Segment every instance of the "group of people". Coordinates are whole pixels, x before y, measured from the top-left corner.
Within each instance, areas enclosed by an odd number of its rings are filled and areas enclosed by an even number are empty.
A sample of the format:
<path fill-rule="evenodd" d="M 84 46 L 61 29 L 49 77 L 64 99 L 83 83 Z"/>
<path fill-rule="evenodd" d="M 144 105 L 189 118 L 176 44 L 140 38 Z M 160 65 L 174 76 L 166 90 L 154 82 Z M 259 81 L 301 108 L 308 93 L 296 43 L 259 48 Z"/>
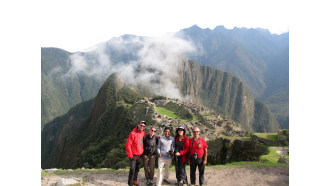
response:
<path fill-rule="evenodd" d="M 156 136 L 156 127 L 152 125 L 148 134 L 143 131 L 146 126 L 146 121 L 141 121 L 138 125 L 129 135 L 126 145 L 126 150 L 127 154 L 130 159 L 130 169 L 128 179 L 128 185 L 131 186 L 140 184 L 137 180 L 141 158 L 143 159 L 145 174 L 145 178 L 147 179 L 147 185 L 154 185 L 153 181 L 156 155 L 158 158 L 158 165 L 157 186 L 161 185 L 163 180 L 169 184 L 169 168 L 174 158 L 177 183 L 186 186 L 188 183 L 186 171 L 186 163 L 190 164 L 190 177 L 191 185 L 194 186 L 196 181 L 196 169 L 198 166 L 199 174 L 199 186 L 203 185 L 204 181 L 204 170 L 207 163 L 207 150 L 208 146 L 205 140 L 199 136 L 200 132 L 200 128 L 193 128 L 193 137 L 189 139 L 185 134 L 186 132 L 184 126 L 180 125 L 176 128 L 176 132 L 174 137 L 171 136 L 171 130 L 169 127 L 165 127 L 164 132 L 164 137 Z M 165 165 L 165 175 L 162 174 L 162 170 Z"/>

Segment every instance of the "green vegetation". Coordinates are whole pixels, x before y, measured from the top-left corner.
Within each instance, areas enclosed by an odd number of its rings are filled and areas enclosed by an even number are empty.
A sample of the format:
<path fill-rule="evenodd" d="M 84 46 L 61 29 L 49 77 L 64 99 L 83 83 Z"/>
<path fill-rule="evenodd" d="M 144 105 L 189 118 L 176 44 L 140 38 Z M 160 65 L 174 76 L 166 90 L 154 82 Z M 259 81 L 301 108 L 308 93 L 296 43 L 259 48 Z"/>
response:
<path fill-rule="evenodd" d="M 167 116 L 172 118 L 174 119 L 179 118 L 179 116 L 175 114 L 176 113 L 163 107 L 156 107 L 156 111 L 160 114 L 163 115 L 167 115 Z"/>
<path fill-rule="evenodd" d="M 222 137 L 227 136 L 228 136 L 226 133 L 222 132 L 221 131 L 221 136 L 224 136 Z"/>
<path fill-rule="evenodd" d="M 198 116 L 191 114 L 182 107 L 175 106 L 172 104 L 169 105 L 168 106 L 169 103 L 165 105 L 168 105 L 166 108 L 162 107 L 156 107 L 157 112 L 162 115 L 165 115 L 169 117 L 174 119 L 178 119 L 184 121 L 199 121 Z M 178 108 L 180 109 L 175 109 Z M 175 110 L 177 111 L 172 111 Z"/>
<path fill-rule="evenodd" d="M 266 155 L 264 155 L 260 156 L 260 162 L 267 163 L 271 163 L 276 164 L 280 157 L 280 155 L 276 153 L 276 150 L 272 147 L 268 147 L 269 153 Z"/>
<path fill-rule="evenodd" d="M 280 164 L 276 162 L 277 163 L 270 162 L 266 162 L 248 161 L 241 161 L 239 162 L 235 162 L 229 163 L 222 165 L 217 165 L 207 166 L 207 168 L 228 168 L 245 167 L 263 167 L 272 166 L 283 167 L 287 167 L 290 165 L 286 164 Z"/>
<path fill-rule="evenodd" d="M 228 136 L 222 136 L 223 138 L 231 140 L 235 140 L 236 139 L 244 141 L 251 141 L 251 137 L 242 137 Z"/>
<path fill-rule="evenodd" d="M 191 121 L 199 121 L 199 119 L 197 115 L 193 114 L 192 113 L 193 117 Z"/>
<path fill-rule="evenodd" d="M 184 120 L 191 120 L 193 119 L 193 115 L 187 110 L 183 107 L 171 102 L 170 102 L 165 105 L 165 108 L 169 110 L 174 111 L 174 113 Z"/>
<path fill-rule="evenodd" d="M 121 101 L 117 101 L 117 105 L 121 105 L 125 107 L 129 108 L 134 104 L 127 103 L 123 100 L 119 100 Z"/>
<path fill-rule="evenodd" d="M 221 133 L 221 137 L 222 137 L 226 139 L 233 140 L 237 139 L 245 141 L 250 141 L 251 139 L 251 137 L 240 137 L 228 136 L 226 133 L 222 132 Z"/>
<path fill-rule="evenodd" d="M 275 133 L 255 133 L 253 134 L 259 137 L 268 139 L 276 141 L 277 139 L 277 135 L 279 134 Z"/>

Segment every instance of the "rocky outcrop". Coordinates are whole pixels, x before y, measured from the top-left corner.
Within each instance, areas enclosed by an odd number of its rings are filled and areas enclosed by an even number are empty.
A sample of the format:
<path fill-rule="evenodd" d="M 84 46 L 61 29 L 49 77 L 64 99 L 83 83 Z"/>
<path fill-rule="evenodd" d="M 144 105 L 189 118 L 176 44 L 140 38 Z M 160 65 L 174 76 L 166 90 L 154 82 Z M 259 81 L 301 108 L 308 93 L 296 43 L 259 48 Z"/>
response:
<path fill-rule="evenodd" d="M 76 185 L 80 185 L 81 181 L 82 183 L 82 178 L 61 178 L 59 182 L 56 183 L 56 186 L 61 186 Z"/>

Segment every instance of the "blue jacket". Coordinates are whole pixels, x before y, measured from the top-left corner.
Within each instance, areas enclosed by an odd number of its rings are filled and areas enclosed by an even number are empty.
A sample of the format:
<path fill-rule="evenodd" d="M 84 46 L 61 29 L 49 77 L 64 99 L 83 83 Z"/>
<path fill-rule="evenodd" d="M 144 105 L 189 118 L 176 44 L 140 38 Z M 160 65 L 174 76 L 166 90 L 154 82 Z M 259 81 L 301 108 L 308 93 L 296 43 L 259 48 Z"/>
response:
<path fill-rule="evenodd" d="M 168 159 L 172 157 L 170 156 L 169 153 L 170 150 L 174 151 L 174 139 L 171 135 L 169 138 L 169 139 L 164 136 L 162 137 L 158 140 L 157 152 L 158 154 L 161 153 L 161 158 Z"/>

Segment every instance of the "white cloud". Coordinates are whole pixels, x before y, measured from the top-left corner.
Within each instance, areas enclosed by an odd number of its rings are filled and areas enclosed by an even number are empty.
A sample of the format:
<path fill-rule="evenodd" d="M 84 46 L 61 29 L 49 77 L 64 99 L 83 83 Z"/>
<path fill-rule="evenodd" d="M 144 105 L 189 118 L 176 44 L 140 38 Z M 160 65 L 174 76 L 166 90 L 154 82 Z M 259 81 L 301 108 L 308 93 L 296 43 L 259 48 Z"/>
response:
<path fill-rule="evenodd" d="M 68 71 L 67 76 L 82 74 L 100 79 L 104 79 L 111 74 L 115 72 L 120 74 L 124 81 L 129 84 L 141 84 L 149 86 L 153 90 L 155 94 L 163 95 L 169 97 L 183 99 L 173 81 L 178 77 L 178 68 L 183 61 L 183 54 L 187 52 L 193 52 L 196 50 L 192 43 L 186 40 L 182 39 L 180 35 L 176 34 L 167 34 L 159 37 L 140 39 L 135 38 L 135 37 L 117 38 L 106 43 L 101 44 L 94 50 L 87 53 L 76 53 L 71 56 L 71 60 L 72 68 Z M 131 46 L 137 44 L 141 46 L 136 52 L 136 60 L 132 60 L 128 62 L 119 61 L 113 62 L 110 59 L 108 46 L 122 52 L 129 52 L 132 50 Z"/>

